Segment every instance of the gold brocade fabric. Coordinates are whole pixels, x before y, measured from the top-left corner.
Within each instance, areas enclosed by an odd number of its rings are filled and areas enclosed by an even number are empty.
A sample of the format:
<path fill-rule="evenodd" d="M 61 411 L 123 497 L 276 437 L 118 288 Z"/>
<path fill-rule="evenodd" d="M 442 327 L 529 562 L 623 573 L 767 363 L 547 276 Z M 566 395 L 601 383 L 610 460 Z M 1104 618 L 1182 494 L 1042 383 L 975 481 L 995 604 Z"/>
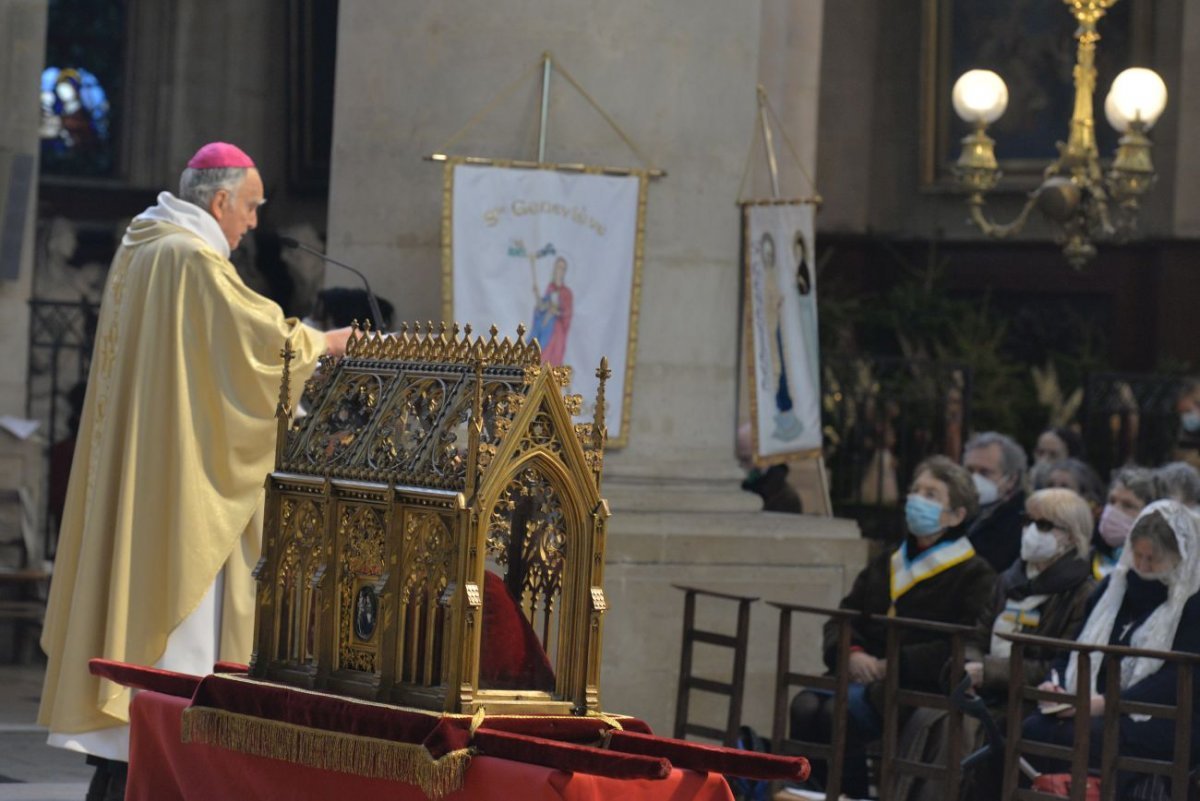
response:
<path fill-rule="evenodd" d="M 94 656 L 151 666 L 162 657 L 169 633 L 194 610 L 228 560 L 220 658 L 248 662 L 252 637 L 255 586 L 249 574 L 259 555 L 264 478 L 273 468 L 277 404 L 283 364 L 280 352 L 286 340 L 297 353 L 291 364 L 292 387 L 302 386 L 325 348 L 323 334 L 284 316 L 278 305 L 247 288 L 231 265 L 194 233 L 164 222 L 138 218 L 128 229 L 107 281 L 61 530 L 42 643 L 49 659 L 38 721 L 55 732 L 76 733 L 127 723 L 130 689 L 89 675 L 87 661 Z"/>

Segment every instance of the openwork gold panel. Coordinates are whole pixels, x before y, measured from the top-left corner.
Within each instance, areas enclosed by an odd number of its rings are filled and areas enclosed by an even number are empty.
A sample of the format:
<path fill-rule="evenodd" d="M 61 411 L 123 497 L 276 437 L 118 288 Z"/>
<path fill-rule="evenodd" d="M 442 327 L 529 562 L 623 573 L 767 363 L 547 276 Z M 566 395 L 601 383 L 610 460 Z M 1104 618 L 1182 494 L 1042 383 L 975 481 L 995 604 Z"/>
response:
<path fill-rule="evenodd" d="M 308 464 L 327 468 L 347 461 L 361 443 L 361 438 L 377 409 L 384 384 L 378 375 L 364 373 L 344 374 L 334 387 L 308 430 L 303 446 L 303 458 Z"/>
<path fill-rule="evenodd" d="M 338 573 L 339 601 L 338 629 L 339 633 L 338 664 L 339 668 L 372 673 L 378 670 L 380 618 L 384 611 L 383 602 L 376 587 L 383 574 L 385 566 L 385 534 L 382 511 L 369 506 L 346 504 L 339 511 L 337 535 L 338 549 L 341 555 Z"/>
<path fill-rule="evenodd" d="M 278 658 L 305 665 L 311 663 L 315 652 L 317 617 L 314 578 L 321 561 L 321 549 L 324 518 L 324 505 L 313 500 L 284 497 L 280 504 L 280 522 L 282 554 L 277 576 L 279 607 Z"/>
<path fill-rule="evenodd" d="M 511 595 L 518 600 L 523 612 L 535 629 L 545 649 L 552 645 L 554 616 L 561 596 L 569 541 L 562 501 L 552 482 L 539 470 L 528 466 L 511 480 L 491 513 L 487 539 L 488 555 L 506 568 L 505 584 Z"/>
<path fill-rule="evenodd" d="M 451 532 L 452 521 L 440 514 L 414 511 L 406 516 L 404 535 L 404 552 L 400 598 L 400 625 L 398 638 L 400 675 L 404 681 L 429 686 L 442 682 L 444 666 L 443 652 L 449 632 L 444 610 L 439 601 L 455 573 L 457 547 Z"/>

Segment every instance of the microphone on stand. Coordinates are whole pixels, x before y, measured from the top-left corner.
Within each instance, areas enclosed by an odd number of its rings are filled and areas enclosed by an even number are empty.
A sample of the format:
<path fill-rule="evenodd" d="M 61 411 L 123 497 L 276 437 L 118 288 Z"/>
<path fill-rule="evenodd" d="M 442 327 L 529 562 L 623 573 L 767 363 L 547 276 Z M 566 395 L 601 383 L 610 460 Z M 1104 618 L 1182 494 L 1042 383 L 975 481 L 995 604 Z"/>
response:
<path fill-rule="evenodd" d="M 374 321 L 375 330 L 381 334 L 384 330 L 384 323 L 383 316 L 376 297 L 371 288 L 365 275 L 355 268 L 330 257 L 318 250 L 302 243 L 292 237 L 284 236 L 279 236 L 279 240 L 282 246 L 289 248 L 296 248 L 316 256 L 327 262 L 334 264 L 351 272 L 360 278 L 364 286 Z"/>

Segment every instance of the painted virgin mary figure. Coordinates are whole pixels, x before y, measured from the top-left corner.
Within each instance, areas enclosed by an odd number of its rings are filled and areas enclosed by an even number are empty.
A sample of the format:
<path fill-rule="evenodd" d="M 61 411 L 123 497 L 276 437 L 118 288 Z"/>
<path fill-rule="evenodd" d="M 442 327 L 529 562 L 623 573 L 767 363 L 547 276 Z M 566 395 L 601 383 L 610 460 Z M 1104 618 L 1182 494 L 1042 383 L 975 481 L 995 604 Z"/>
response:
<path fill-rule="evenodd" d="M 764 312 L 767 318 L 767 329 L 770 333 L 771 375 L 777 377 L 774 398 L 776 408 L 774 438 L 783 441 L 795 440 L 803 431 L 803 425 L 794 413 L 794 404 L 786 366 L 787 361 L 782 330 L 782 294 L 780 290 L 774 239 L 769 232 L 763 234 L 760 241 L 760 253 L 763 267 L 764 299 Z"/>
<path fill-rule="evenodd" d="M 531 338 L 536 339 L 542 347 L 542 357 L 544 361 L 556 366 L 562 365 L 573 312 L 573 296 L 571 290 L 565 285 L 565 273 L 567 269 L 567 261 L 562 255 L 555 259 L 551 282 L 547 285 L 544 293 L 539 293 L 535 275 L 533 288 L 536 303 L 533 319 Z"/>

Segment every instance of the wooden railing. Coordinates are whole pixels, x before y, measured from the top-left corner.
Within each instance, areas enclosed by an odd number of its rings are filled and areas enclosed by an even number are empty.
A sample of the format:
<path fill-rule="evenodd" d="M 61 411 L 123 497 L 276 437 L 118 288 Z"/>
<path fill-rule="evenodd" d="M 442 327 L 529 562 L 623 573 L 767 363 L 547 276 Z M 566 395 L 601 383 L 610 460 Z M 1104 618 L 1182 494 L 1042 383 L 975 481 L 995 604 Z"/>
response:
<path fill-rule="evenodd" d="M 1126 771 L 1165 776 L 1171 780 L 1171 799 L 1186 799 L 1188 779 L 1191 768 L 1191 731 L 1193 696 L 1192 674 L 1195 666 L 1200 664 L 1200 654 L 1151 650 L 1112 645 L 1095 645 L 1021 634 L 1002 634 L 1003 638 L 1012 642 L 1008 696 L 1008 730 L 1005 754 L 1003 799 L 1043 799 L 1049 796 L 1017 787 L 1019 760 L 1024 753 L 1068 762 L 1071 766 L 1071 801 L 1083 801 L 1090 749 L 1091 695 L 1089 678 L 1093 656 L 1099 653 L 1105 674 L 1103 739 L 1101 753 L 1101 801 L 1116 799 L 1117 771 Z M 1121 700 L 1120 659 L 1138 657 L 1158 659 L 1177 665 L 1175 705 L 1141 703 Z M 1120 716 L 1134 714 L 1174 720 L 1174 753 L 1170 761 L 1119 755 L 1117 751 Z M 1024 650 L 1027 646 L 1050 648 L 1077 653 L 1077 689 L 1072 693 L 1050 692 L 1027 686 L 1022 682 Z M 1075 710 L 1073 744 L 1069 747 L 1024 740 L 1021 734 L 1023 701 L 1070 702 Z"/>

